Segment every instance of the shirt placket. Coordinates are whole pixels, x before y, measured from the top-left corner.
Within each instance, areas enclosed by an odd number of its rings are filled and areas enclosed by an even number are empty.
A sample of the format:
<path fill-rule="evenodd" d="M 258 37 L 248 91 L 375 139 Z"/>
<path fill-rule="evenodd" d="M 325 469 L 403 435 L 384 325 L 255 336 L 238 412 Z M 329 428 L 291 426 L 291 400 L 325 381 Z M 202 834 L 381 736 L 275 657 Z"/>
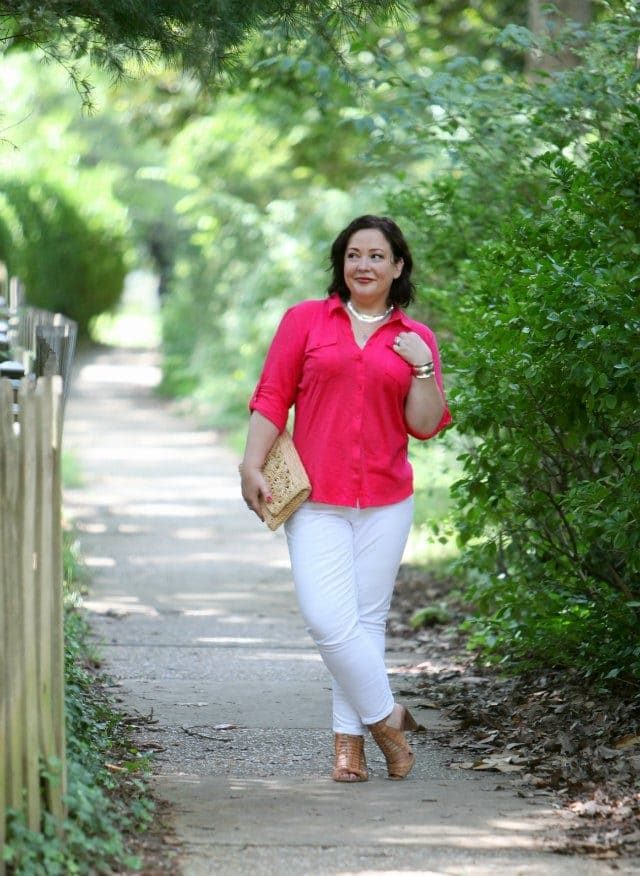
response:
<path fill-rule="evenodd" d="M 365 388 L 366 348 L 359 349 L 357 354 L 355 374 L 354 401 L 352 413 L 352 426 L 353 430 L 352 455 L 355 477 L 354 485 L 355 489 L 356 507 L 360 507 L 363 495 L 364 466 L 362 432 L 364 418 Z"/>

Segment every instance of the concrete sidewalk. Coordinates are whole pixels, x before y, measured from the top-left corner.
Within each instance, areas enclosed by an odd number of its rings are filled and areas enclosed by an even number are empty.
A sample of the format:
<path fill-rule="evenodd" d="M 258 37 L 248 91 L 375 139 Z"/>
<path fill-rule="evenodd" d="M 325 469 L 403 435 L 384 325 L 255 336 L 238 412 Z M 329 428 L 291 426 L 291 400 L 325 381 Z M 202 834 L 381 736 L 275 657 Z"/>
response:
<path fill-rule="evenodd" d="M 418 764 L 406 782 L 387 782 L 382 757 L 370 742 L 367 751 L 372 778 L 367 784 L 339 785 L 328 779 L 331 767 L 330 695 L 327 676 L 297 614 L 283 533 L 272 534 L 246 510 L 238 492 L 237 460 L 211 432 L 200 430 L 152 394 L 159 375 L 154 354 L 104 349 L 80 358 L 65 421 L 65 449 L 78 458 L 84 477 L 84 486 L 65 490 L 65 509 L 76 525 L 93 580 L 88 606 L 109 674 L 121 682 L 125 709 L 158 719 L 150 738 L 162 749 L 153 757 L 155 790 L 170 803 L 176 833 L 183 843 L 181 871 L 185 876 L 252 873 L 261 876 L 316 874 L 455 874 L 459 876 L 600 876 L 614 871 L 609 863 L 556 855 L 544 850 L 539 839 L 562 818 L 544 799 L 521 799 L 511 777 L 450 769 L 451 752 L 433 745 L 428 732 L 415 736 Z M 391 650 L 388 661 L 398 688 L 408 656 Z M 615 874 L 636 872 L 631 865 L 615 861 Z M 443 719 L 429 711 L 431 724 Z"/>

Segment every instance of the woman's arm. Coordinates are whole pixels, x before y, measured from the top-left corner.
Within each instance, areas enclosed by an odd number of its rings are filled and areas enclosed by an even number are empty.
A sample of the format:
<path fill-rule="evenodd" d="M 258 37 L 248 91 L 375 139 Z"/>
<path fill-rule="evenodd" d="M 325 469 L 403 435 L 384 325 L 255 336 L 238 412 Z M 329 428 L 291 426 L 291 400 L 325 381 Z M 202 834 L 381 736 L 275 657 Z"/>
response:
<path fill-rule="evenodd" d="M 421 435 L 427 435 L 434 432 L 440 421 L 445 409 L 445 401 L 434 376 L 421 379 L 414 376 L 412 380 L 410 390 L 405 403 L 405 415 L 406 421 L 412 432 Z"/>
<path fill-rule="evenodd" d="M 241 487 L 242 495 L 248 507 L 256 513 L 260 519 L 264 519 L 260 509 L 260 498 L 269 503 L 271 499 L 267 483 L 261 470 L 267 455 L 279 433 L 277 426 L 259 412 L 254 410 L 250 418 L 244 456 L 240 469 L 241 475 Z"/>
<path fill-rule="evenodd" d="M 424 378 L 412 376 L 410 389 L 405 402 L 405 419 L 410 432 L 418 436 L 429 436 L 436 430 L 446 409 L 446 403 L 436 377 L 435 367 L 440 364 L 434 361 L 434 353 L 426 341 L 415 332 L 400 332 L 394 341 L 394 351 L 412 366 L 421 366 L 432 363 L 434 367 L 434 375 Z"/>
<path fill-rule="evenodd" d="M 273 338 L 266 357 L 261 376 L 249 404 L 251 411 L 244 458 L 241 468 L 241 491 L 247 506 L 263 520 L 260 505 L 261 498 L 266 502 L 270 502 L 272 497 L 268 493 L 268 485 L 261 471 L 267 455 L 279 433 L 285 429 L 290 407 L 294 404 L 303 364 L 306 340 L 305 316 L 304 307 L 298 305 L 289 309 L 283 317 Z"/>

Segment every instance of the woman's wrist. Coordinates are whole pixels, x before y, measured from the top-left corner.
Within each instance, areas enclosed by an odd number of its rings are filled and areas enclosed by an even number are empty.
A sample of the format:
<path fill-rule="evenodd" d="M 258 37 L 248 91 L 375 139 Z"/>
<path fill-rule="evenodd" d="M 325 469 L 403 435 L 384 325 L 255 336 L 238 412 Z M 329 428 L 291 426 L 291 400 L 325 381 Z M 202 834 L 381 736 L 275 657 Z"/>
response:
<path fill-rule="evenodd" d="M 239 468 L 240 473 L 245 475 L 251 472 L 258 472 L 262 470 L 262 465 L 255 461 L 250 458 L 243 459 L 238 468 Z"/>

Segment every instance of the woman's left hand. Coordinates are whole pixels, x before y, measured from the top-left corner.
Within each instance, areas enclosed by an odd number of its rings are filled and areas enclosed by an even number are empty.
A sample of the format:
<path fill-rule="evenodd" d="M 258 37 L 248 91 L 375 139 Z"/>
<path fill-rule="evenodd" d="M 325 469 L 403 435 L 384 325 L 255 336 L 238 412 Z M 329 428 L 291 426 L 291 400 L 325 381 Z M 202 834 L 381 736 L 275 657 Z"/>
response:
<path fill-rule="evenodd" d="M 393 350 L 403 359 L 413 366 L 420 366 L 432 362 L 433 355 L 429 347 L 423 339 L 416 332 L 401 332 L 396 335 L 393 344 Z"/>

